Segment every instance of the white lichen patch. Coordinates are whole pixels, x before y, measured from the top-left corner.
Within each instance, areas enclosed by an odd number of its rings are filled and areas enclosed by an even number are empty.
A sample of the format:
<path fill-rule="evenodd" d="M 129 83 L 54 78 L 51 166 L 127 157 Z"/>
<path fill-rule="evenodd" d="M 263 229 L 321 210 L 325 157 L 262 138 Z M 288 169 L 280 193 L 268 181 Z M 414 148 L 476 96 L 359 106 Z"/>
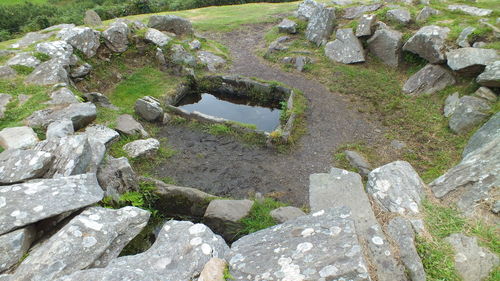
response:
<path fill-rule="evenodd" d="M 210 255 L 212 252 L 212 247 L 209 245 L 205 243 L 204 242 L 201 246 L 202 253 L 206 255 Z"/>
<path fill-rule="evenodd" d="M 190 245 L 193 246 L 197 246 L 201 244 L 202 244 L 203 240 L 201 237 L 196 237 L 190 240 Z"/>
<path fill-rule="evenodd" d="M 42 205 L 39 205 L 35 207 L 34 206 L 33 211 L 38 212 L 42 211 L 44 208 Z"/>
<path fill-rule="evenodd" d="M 290 258 L 279 258 L 278 263 L 281 267 L 280 271 L 275 273 L 276 277 L 283 281 L 301 281 L 305 280 L 305 276 L 300 273 L 300 267 L 297 265 L 292 263 L 292 259 Z"/>
<path fill-rule="evenodd" d="M 324 278 L 329 277 L 335 276 L 338 274 L 339 270 L 338 268 L 333 265 L 330 265 L 326 266 L 322 269 L 319 271 L 320 277 Z"/>
<path fill-rule="evenodd" d="M 300 253 L 303 253 L 308 251 L 312 249 L 313 248 L 313 244 L 309 242 L 303 242 L 305 243 L 301 243 L 297 245 L 296 251 Z"/>
<path fill-rule="evenodd" d="M 6 207 L 6 201 L 5 197 L 0 197 L 0 208 L 4 207 L 5 205 Z"/>
<path fill-rule="evenodd" d="M 88 218 L 82 217 L 78 219 L 84 224 L 84 226 L 97 231 L 101 231 L 103 225 L 95 221 L 87 219 Z"/>
<path fill-rule="evenodd" d="M 307 237 L 313 235 L 315 231 L 314 230 L 313 228 L 308 228 L 304 229 L 301 233 L 302 237 Z"/>
<path fill-rule="evenodd" d="M 200 234 L 206 231 L 207 227 L 205 225 L 201 224 L 196 224 L 192 226 L 188 230 L 191 235 L 195 235 Z"/>
<path fill-rule="evenodd" d="M 383 245 L 384 243 L 383 239 L 382 238 L 378 236 L 373 236 L 375 237 L 371 237 L 373 238 L 371 239 L 374 244 L 377 245 Z"/>
<path fill-rule="evenodd" d="M 325 211 L 323 210 L 321 210 L 312 214 L 313 217 L 316 217 L 324 215 Z"/>
<path fill-rule="evenodd" d="M 91 236 L 86 236 L 88 237 L 84 237 L 82 243 L 83 247 L 88 248 L 93 246 L 97 244 L 97 241 L 95 237 Z"/>
<path fill-rule="evenodd" d="M 154 267 L 161 270 L 161 269 L 165 269 L 170 263 L 171 265 L 172 259 L 167 257 L 166 257 L 158 259 L 155 263 L 154 266 Z"/>

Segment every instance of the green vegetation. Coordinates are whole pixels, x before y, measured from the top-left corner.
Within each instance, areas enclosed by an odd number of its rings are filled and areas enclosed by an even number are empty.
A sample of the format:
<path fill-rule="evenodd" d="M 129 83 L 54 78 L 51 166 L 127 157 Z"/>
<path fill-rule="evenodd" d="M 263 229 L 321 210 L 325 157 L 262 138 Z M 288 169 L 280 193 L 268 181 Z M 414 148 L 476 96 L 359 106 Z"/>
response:
<path fill-rule="evenodd" d="M 34 70 L 34 69 L 35 68 L 22 65 L 12 65 L 11 68 L 15 70 L 18 74 L 23 75 L 27 75 L 31 74 Z"/>
<path fill-rule="evenodd" d="M 240 221 L 244 227 L 240 234 L 248 234 L 276 225 L 276 221 L 271 217 L 270 212 L 275 209 L 286 205 L 271 198 L 265 198 L 263 201 L 259 200 L 255 200 L 249 215 Z"/>
<path fill-rule="evenodd" d="M 50 56 L 44 53 L 39 52 L 35 52 L 33 56 L 35 57 L 42 62 L 44 62 L 50 60 L 51 58 Z"/>
<path fill-rule="evenodd" d="M 224 267 L 223 277 L 225 281 L 234 280 L 234 278 L 231 274 L 229 270 L 229 267 L 226 265 L 225 269 Z"/>

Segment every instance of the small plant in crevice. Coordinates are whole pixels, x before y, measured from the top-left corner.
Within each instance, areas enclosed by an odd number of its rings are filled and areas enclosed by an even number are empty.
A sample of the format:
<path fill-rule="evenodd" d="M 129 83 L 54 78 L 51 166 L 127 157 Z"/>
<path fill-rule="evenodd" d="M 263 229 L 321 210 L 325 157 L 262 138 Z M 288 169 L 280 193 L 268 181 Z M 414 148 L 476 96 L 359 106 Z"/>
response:
<path fill-rule="evenodd" d="M 51 57 L 47 54 L 40 52 L 35 52 L 33 56 L 42 62 L 45 62 L 51 59 Z"/>
<path fill-rule="evenodd" d="M 34 69 L 35 68 L 22 65 L 12 65 L 11 68 L 15 70 L 18 74 L 23 75 L 27 75 L 31 74 L 34 70 Z"/>
<path fill-rule="evenodd" d="M 282 203 L 271 198 L 265 198 L 262 200 L 255 200 L 249 215 L 244 218 L 240 220 L 244 227 L 239 234 L 246 235 L 263 229 L 268 228 L 277 224 L 275 220 L 271 217 L 270 212 L 275 209 L 281 207 L 286 206 L 286 204 Z"/>
<path fill-rule="evenodd" d="M 235 280 L 235 279 L 231 274 L 229 268 L 229 267 L 227 264 L 226 267 L 224 269 L 223 273 L 223 277 L 225 281 Z"/>

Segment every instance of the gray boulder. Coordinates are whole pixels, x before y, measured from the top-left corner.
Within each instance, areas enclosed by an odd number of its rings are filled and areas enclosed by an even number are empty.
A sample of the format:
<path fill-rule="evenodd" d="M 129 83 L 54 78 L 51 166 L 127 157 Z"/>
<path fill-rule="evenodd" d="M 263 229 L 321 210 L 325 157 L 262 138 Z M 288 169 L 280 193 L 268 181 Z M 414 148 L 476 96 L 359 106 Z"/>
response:
<path fill-rule="evenodd" d="M 367 41 L 370 52 L 380 59 L 382 60 L 382 62 L 390 66 L 397 67 L 401 60 L 401 48 L 403 44 L 402 36 L 403 36 L 401 32 L 390 29 L 378 29 L 371 38 Z"/>
<path fill-rule="evenodd" d="M 365 61 L 363 46 L 359 40 L 354 34 L 351 28 L 345 29 L 338 29 L 336 33 L 336 39 L 333 41 L 327 43 L 325 47 L 325 55 L 331 60 L 342 63 L 346 64 L 359 63 Z"/>
<path fill-rule="evenodd" d="M 148 138 L 150 139 L 142 140 L 138 140 L 128 143 L 127 144 L 123 146 L 124 151 L 126 152 L 128 156 L 132 158 L 145 157 L 150 156 L 156 153 L 160 147 L 160 142 L 157 140 L 153 138 Z"/>
<path fill-rule="evenodd" d="M 300 3 L 297 11 L 297 15 L 299 18 L 307 21 L 308 20 L 312 17 L 313 14 L 315 9 L 319 6 L 319 4 L 313 0 L 304 0 L 304 1 Z"/>
<path fill-rule="evenodd" d="M 417 14 L 416 19 L 417 22 L 423 22 L 427 20 L 431 16 L 440 14 L 441 13 L 437 10 L 433 8 L 426 6 Z"/>
<path fill-rule="evenodd" d="M 473 281 L 486 279 L 495 266 L 499 265 L 499 257 L 486 248 L 480 247 L 476 237 L 469 237 L 460 233 L 455 233 L 444 239 L 449 243 L 450 243 L 455 251 L 454 262 L 455 260 L 455 266 L 458 272 L 464 281 Z"/>
<path fill-rule="evenodd" d="M 105 144 L 90 135 L 85 134 L 88 138 L 89 144 L 91 148 L 91 160 L 87 168 L 87 172 L 92 173 L 97 173 L 97 171 L 103 160 L 106 152 L 106 148 Z"/>
<path fill-rule="evenodd" d="M 478 125 L 485 120 L 488 116 L 488 110 L 490 110 L 490 106 L 488 102 L 480 98 L 472 96 L 463 96 L 459 101 L 457 105 L 455 110 L 451 116 L 449 122 L 449 126 L 452 131 L 458 134 L 465 134 L 473 128 Z"/>
<path fill-rule="evenodd" d="M 360 19 L 358 25 L 356 29 L 356 36 L 358 37 L 371 36 L 373 33 L 375 27 L 376 19 L 376 15 L 372 14 L 366 14 L 368 15 L 363 15 Z"/>
<path fill-rule="evenodd" d="M 212 200 L 209 204 L 203 218 L 204 223 L 208 226 L 215 232 L 221 235 L 227 241 L 233 241 L 239 236 L 243 226 L 239 221 L 249 214 L 254 202 L 250 200 Z"/>
<path fill-rule="evenodd" d="M 7 110 L 7 106 L 10 101 L 12 98 L 12 96 L 8 94 L 0 93 L 0 119 L 4 117 L 5 111 Z"/>
<path fill-rule="evenodd" d="M 10 45 L 11 48 L 24 48 L 34 44 L 40 41 L 49 39 L 49 38 L 54 34 L 50 32 L 29 32 L 20 39 L 16 41 L 16 43 Z M 43 30 L 41 31 L 51 31 L 47 29 Z"/>
<path fill-rule="evenodd" d="M 367 5 L 357 6 L 346 8 L 344 9 L 344 13 L 343 18 L 348 19 L 354 19 L 359 17 L 366 13 L 373 12 L 379 9 L 383 6 L 381 3 L 375 3 L 373 4 Z"/>
<path fill-rule="evenodd" d="M 307 64 L 311 62 L 311 59 L 307 57 L 303 56 L 299 56 L 295 58 L 295 69 L 301 72 L 302 72 Z"/>
<path fill-rule="evenodd" d="M 491 87 L 500 87 L 500 60 L 497 60 L 493 62 L 488 64 L 487 63 L 485 70 L 477 77 L 476 81 L 481 85 Z"/>
<path fill-rule="evenodd" d="M 44 42 L 40 43 L 36 45 L 36 50 L 41 53 L 45 54 L 56 60 L 63 65 L 71 65 L 71 57 L 73 54 L 73 47 L 65 41 L 59 40 L 58 41 Z"/>
<path fill-rule="evenodd" d="M 201 49 L 202 45 L 200 41 L 196 39 L 192 41 L 189 44 L 190 49 L 193 50 L 197 50 Z"/>
<path fill-rule="evenodd" d="M 99 15 L 93 10 L 88 10 L 85 12 L 84 23 L 85 25 L 92 26 L 98 26 L 102 25 L 102 21 Z"/>
<path fill-rule="evenodd" d="M 63 108 L 54 108 L 46 109 L 34 112 L 33 114 L 26 119 L 27 124 L 32 127 L 47 127 L 51 123 L 58 120 L 67 119 L 71 120 L 73 123 L 74 130 L 78 130 L 86 126 L 95 120 L 97 114 L 97 110 L 94 104 L 90 103 L 75 103 Z"/>
<path fill-rule="evenodd" d="M 480 87 L 475 91 L 473 95 L 477 97 L 481 98 L 489 102 L 494 103 L 496 102 L 498 98 L 496 94 L 493 91 L 486 87 Z"/>
<path fill-rule="evenodd" d="M 48 104 L 57 105 L 65 105 L 75 103 L 79 103 L 79 101 L 76 97 L 71 90 L 65 87 L 62 87 L 52 92 L 50 95 L 51 100 L 47 102 Z"/>
<path fill-rule="evenodd" d="M 448 86 L 455 84 L 456 80 L 451 72 L 445 68 L 439 65 L 427 64 L 426 66 L 417 72 L 408 79 L 405 83 L 402 89 L 404 93 L 411 95 L 432 94 L 443 89 Z"/>
<path fill-rule="evenodd" d="M 128 48 L 129 41 L 128 39 L 130 32 L 130 30 L 127 24 L 123 22 L 115 22 L 101 34 L 106 45 L 111 51 L 119 53 L 125 52 Z"/>
<path fill-rule="evenodd" d="M 142 125 L 134 119 L 131 115 L 127 114 L 123 114 L 123 115 L 118 116 L 116 125 L 115 129 L 119 132 L 126 135 L 132 136 L 136 135 L 140 135 L 143 137 L 148 137 L 149 135 L 144 129 Z"/>
<path fill-rule="evenodd" d="M 464 28 L 459 35 L 456 41 L 457 45 L 458 45 L 463 48 L 467 47 L 471 47 L 470 43 L 469 42 L 469 36 L 477 29 L 473 28 L 475 27 L 469 26 L 465 28 Z"/>
<path fill-rule="evenodd" d="M 458 92 L 456 92 L 451 95 L 448 96 L 445 101 L 444 110 L 444 116 L 446 117 L 450 117 L 455 111 L 459 103 L 460 98 Z"/>
<path fill-rule="evenodd" d="M 500 112 L 498 112 L 492 116 L 489 121 L 484 124 L 480 129 L 476 131 L 472 137 L 469 140 L 462 154 L 463 157 L 466 157 L 467 155 L 476 151 L 487 144 L 494 141 L 500 142 Z"/>
<path fill-rule="evenodd" d="M 6 65 L 10 66 L 19 65 L 34 68 L 40 65 L 41 61 L 34 57 L 31 53 L 23 52 L 24 53 L 19 53 L 17 54 L 6 62 Z"/>
<path fill-rule="evenodd" d="M 93 68 L 90 64 L 86 63 L 83 64 L 71 69 L 70 74 L 71 78 L 82 78 L 86 76 L 90 73 Z"/>
<path fill-rule="evenodd" d="M 160 104 L 159 100 L 153 97 L 149 96 L 144 97 L 137 100 L 134 107 L 135 113 L 145 120 L 152 122 L 160 120 L 163 116 L 164 112 Z"/>
<path fill-rule="evenodd" d="M 0 184 L 11 184 L 28 180 L 30 179 L 42 177 L 49 168 L 54 158 L 52 154 L 46 152 L 31 150 L 10 149 L 0 153 Z"/>
<path fill-rule="evenodd" d="M 87 27 L 75 27 L 71 28 L 65 28 L 60 31 L 57 36 L 71 45 L 75 48 L 83 53 L 87 57 L 93 57 L 96 53 L 100 45 L 100 34 L 99 32 Z"/>
<path fill-rule="evenodd" d="M 297 33 L 297 23 L 291 20 L 284 18 L 278 25 L 278 30 L 280 33 L 284 33 L 293 34 Z"/>
<path fill-rule="evenodd" d="M 476 75 L 480 73 L 484 70 L 485 66 L 499 59 L 500 57 L 495 49 L 489 49 L 475 48 L 470 47 L 466 48 L 463 48 L 452 50 L 446 54 L 448 59 L 447 64 L 451 69 L 460 73 L 467 74 Z"/>
<path fill-rule="evenodd" d="M 136 255 L 119 257 L 111 261 L 107 267 L 90 269 L 79 271 L 59 279 L 56 281 L 68 281 L 91 280 L 98 276 L 100 280 L 112 281 L 133 280 L 155 281 L 156 280 L 195 280 L 200 273 L 207 262 L 214 257 L 219 258 L 224 258 L 229 250 L 228 247 L 220 236 L 213 234 L 204 224 L 196 224 L 186 221 L 180 221 L 170 220 L 164 224 L 160 231 L 154 244 L 146 251 Z"/>
<path fill-rule="evenodd" d="M 5 79 L 9 79 L 15 77 L 17 73 L 16 72 L 16 71 L 9 66 L 0 66 L 0 78 Z"/>
<path fill-rule="evenodd" d="M 19 229 L 6 234 L 0 236 L 0 253 L 2 253 L 0 256 L 0 273 L 5 271 L 15 265 L 23 258 L 24 254 L 28 251 L 31 244 L 35 238 L 36 232 L 35 227 L 27 227 L 25 228 Z"/>
<path fill-rule="evenodd" d="M 412 281 L 426 281 L 426 274 L 423 267 L 422 262 L 419 256 L 415 246 L 415 236 L 414 231 L 412 225 L 408 220 L 401 217 L 397 217 L 391 220 L 390 220 L 387 226 L 387 231 L 389 235 L 396 244 L 399 250 L 399 254 L 404 265 Z"/>
<path fill-rule="evenodd" d="M 103 198 L 103 193 L 101 188 L 98 184 L 95 174 L 84 174 L 74 176 L 52 179 L 34 180 L 19 184 L 4 186 L 0 187 L 0 194 L 4 194 L 8 191 L 8 196 L 0 196 L 0 235 L 10 231 L 41 220 L 70 211 L 76 210 L 95 203 L 99 201 Z"/>
<path fill-rule="evenodd" d="M 351 151 L 347 150 L 345 151 L 344 152 L 346 157 L 350 164 L 357 169 L 362 176 L 367 176 L 370 172 L 372 169 L 371 165 L 368 162 L 363 156 L 358 153 L 354 151 Z"/>
<path fill-rule="evenodd" d="M 99 106 L 115 110 L 118 110 L 118 108 L 111 103 L 108 98 L 108 97 L 100 93 L 96 92 L 89 92 L 91 93 L 86 93 L 84 94 L 84 98 L 88 101 L 93 103 Z"/>
<path fill-rule="evenodd" d="M 318 4 L 318 7 L 314 11 L 311 17 L 307 26 L 306 33 L 306 39 L 314 43 L 319 46 L 326 43 L 333 32 L 336 23 L 335 8 L 328 8 L 321 4 Z"/>
<path fill-rule="evenodd" d="M 411 52 L 416 54 L 434 64 L 444 62 L 446 59 L 445 53 L 446 49 L 445 43 L 450 29 L 446 27 L 441 27 L 432 25 L 430 26 L 425 26 L 419 29 L 403 46 L 403 50 Z"/>
<path fill-rule="evenodd" d="M 287 221 L 292 220 L 298 217 L 307 215 L 300 209 L 295 207 L 289 206 L 285 206 L 287 207 L 280 207 L 271 211 L 270 214 L 273 219 L 278 223 L 283 223 Z"/>
<path fill-rule="evenodd" d="M 231 275 L 237 280 L 292 280 L 370 280 L 367 263 L 364 259 L 362 252 L 362 246 L 359 242 L 351 215 L 347 208 L 339 208 L 318 212 L 308 216 L 303 216 L 291 221 L 247 235 L 232 244 L 231 252 L 228 257 Z"/>
<path fill-rule="evenodd" d="M 171 48 L 171 55 L 170 53 L 171 60 L 174 64 L 185 65 L 191 66 L 192 67 L 196 66 L 196 58 L 188 52 L 186 51 L 182 45 L 178 44 L 174 44 Z"/>
<path fill-rule="evenodd" d="M 226 60 L 219 56 L 207 51 L 198 51 L 197 53 L 197 57 L 201 63 L 201 64 L 206 65 L 207 69 L 211 72 L 217 72 L 217 68 L 218 69 L 226 64 Z"/>
<path fill-rule="evenodd" d="M 172 38 L 160 31 L 156 29 L 152 28 L 148 28 L 145 34 L 145 40 L 151 42 L 156 45 L 160 47 L 162 47 L 168 44 L 172 39 Z"/>
<path fill-rule="evenodd" d="M 60 60 L 56 59 L 52 59 L 45 62 L 36 67 L 34 71 L 26 77 L 25 82 L 29 84 L 42 85 L 52 85 L 62 83 L 68 84 L 69 82 L 68 72 L 66 68 L 65 62 L 61 62 Z"/>
<path fill-rule="evenodd" d="M 58 120 L 53 122 L 48 125 L 46 133 L 46 138 L 49 140 L 56 138 L 60 138 L 68 136 L 74 133 L 73 123 L 71 120 L 67 119 L 61 119 L 63 120 Z"/>
<path fill-rule="evenodd" d="M 386 16 L 389 20 L 394 22 L 398 24 L 406 25 L 410 23 L 411 21 L 411 17 L 410 12 L 406 9 L 401 8 L 399 9 L 394 9 L 387 11 Z"/>
<path fill-rule="evenodd" d="M 178 16 L 172 15 L 154 15 L 149 18 L 148 27 L 154 28 L 161 31 L 165 31 L 174 33 L 177 35 L 189 35 L 194 33 L 192 25 L 190 21 L 184 18 Z"/>
<path fill-rule="evenodd" d="M 402 161 L 396 161 L 375 169 L 370 172 L 367 183 L 366 190 L 373 198 L 375 202 L 385 211 L 398 213 L 402 215 L 409 214 L 419 214 L 420 210 L 419 206 L 421 201 L 424 197 L 424 184 L 418 174 L 408 162 Z"/>
<path fill-rule="evenodd" d="M 97 174 L 97 176 L 99 183 L 105 192 L 105 196 L 111 196 L 113 199 L 118 200 L 121 194 L 131 191 L 137 191 L 139 186 L 137 176 L 130 165 L 128 159 L 124 157 L 119 158 L 115 158 L 108 156 L 104 164 L 99 167 Z"/>
<path fill-rule="evenodd" d="M 99 207 L 94 207 L 87 209 L 73 219 L 54 235 L 34 250 L 30 254 L 19 266 L 13 276 L 13 280 L 54 280 L 59 277 L 70 274 L 76 271 L 90 267 L 105 267 L 110 261 L 118 256 L 121 251 L 146 225 L 149 218 L 149 212 L 135 207 L 128 206 L 117 210 Z"/>
<path fill-rule="evenodd" d="M 119 133 L 114 130 L 107 127 L 103 125 L 97 124 L 89 126 L 85 130 L 85 134 L 86 134 L 90 137 L 108 146 L 119 139 Z"/>
<path fill-rule="evenodd" d="M 448 5 L 448 10 L 453 11 L 460 11 L 467 14 L 479 17 L 485 17 L 490 15 L 493 11 L 489 9 L 483 9 L 466 5 Z"/>
<path fill-rule="evenodd" d="M 12 149 L 23 149 L 32 147 L 38 142 L 38 138 L 36 134 L 31 127 L 22 126 L 24 127 L 14 127 L 6 128 L 0 131 L 0 144 L 5 150 Z"/>

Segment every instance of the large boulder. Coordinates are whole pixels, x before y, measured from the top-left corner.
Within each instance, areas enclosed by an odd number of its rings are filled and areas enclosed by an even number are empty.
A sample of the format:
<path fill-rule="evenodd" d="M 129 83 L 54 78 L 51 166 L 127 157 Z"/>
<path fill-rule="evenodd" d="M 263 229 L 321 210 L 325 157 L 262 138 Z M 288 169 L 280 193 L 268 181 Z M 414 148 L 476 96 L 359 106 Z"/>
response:
<path fill-rule="evenodd" d="M 393 22 L 398 24 L 405 25 L 409 24 L 411 21 L 411 17 L 410 13 L 407 9 L 401 8 L 397 8 L 399 9 L 394 9 L 387 11 L 386 16 L 388 20 L 393 21 Z"/>
<path fill-rule="evenodd" d="M 481 17 L 485 17 L 490 15 L 493 11 L 493 10 L 488 9 L 484 9 L 466 5 L 448 5 L 448 10 L 453 11 L 460 11 L 467 14 L 474 16 Z"/>
<path fill-rule="evenodd" d="M 378 29 L 371 38 L 367 41 L 370 52 L 380 59 L 382 60 L 382 62 L 390 66 L 397 67 L 401 60 L 401 48 L 403 44 L 402 36 L 403 36 L 401 32 L 390 29 Z"/>
<path fill-rule="evenodd" d="M 249 214 L 254 202 L 250 200 L 212 200 L 209 204 L 203 218 L 204 223 L 211 228 L 214 232 L 218 233 L 225 238 L 226 241 L 234 241 L 238 236 L 243 227 L 240 220 L 249 215 Z"/>
<path fill-rule="evenodd" d="M 198 60 L 202 63 L 201 64 L 205 65 L 210 72 L 217 72 L 217 69 L 225 65 L 226 64 L 226 60 L 221 57 L 214 54 L 208 51 L 200 51 L 196 52 Z"/>
<path fill-rule="evenodd" d="M 491 117 L 489 121 L 484 124 L 480 129 L 476 131 L 472 137 L 469 140 L 462 154 L 463 157 L 465 157 L 469 154 L 479 149 L 488 143 L 493 141 L 500 142 L 500 112 L 498 112 Z"/>
<path fill-rule="evenodd" d="M 99 167 L 97 174 L 97 176 L 99 183 L 105 192 L 105 196 L 111 196 L 113 199 L 118 200 L 121 194 L 132 191 L 137 191 L 139 188 L 137 177 L 133 169 L 130 165 L 128 159 L 124 157 L 119 158 L 115 158 L 108 156 L 104 164 Z"/>
<path fill-rule="evenodd" d="M 157 140 L 153 138 L 149 138 L 149 139 L 142 140 L 138 140 L 128 143 L 127 144 L 123 146 L 123 150 L 127 153 L 128 156 L 132 158 L 145 157 L 150 156 L 156 153 L 160 147 L 160 142 Z"/>
<path fill-rule="evenodd" d="M 131 136 L 140 135 L 143 137 L 148 137 L 149 135 L 144 129 L 142 125 L 134 119 L 131 115 L 127 114 L 123 114 L 123 115 L 118 116 L 115 129 L 119 132 L 125 135 Z"/>
<path fill-rule="evenodd" d="M 97 124 L 89 126 L 85 130 L 85 135 L 86 133 L 89 137 L 94 139 L 106 145 L 106 146 L 110 146 L 111 144 L 119 139 L 119 133 L 114 130 L 107 127 L 103 125 Z"/>
<path fill-rule="evenodd" d="M 310 175 L 309 195 L 309 204 L 313 212 L 338 206 L 347 206 L 351 211 L 351 217 L 355 224 L 356 233 L 360 242 L 364 246 L 362 251 L 366 253 L 370 263 L 376 268 L 377 276 L 379 280 L 405 280 L 403 268 L 398 265 L 389 243 L 385 236 L 383 230 L 377 220 L 371 206 L 370 201 L 364 189 L 360 175 L 340 169 L 332 168 L 330 173 L 322 173 Z"/>
<path fill-rule="evenodd" d="M 456 83 L 456 81 L 453 75 L 450 71 L 443 67 L 438 65 L 428 64 L 410 77 L 405 83 L 403 87 L 403 92 L 410 95 L 431 94 L 441 90 L 447 87 Z"/>
<path fill-rule="evenodd" d="M 359 63 L 365 61 L 363 46 L 359 40 L 354 34 L 352 28 L 347 28 L 345 29 L 338 29 L 336 33 L 336 39 L 333 41 L 327 43 L 325 47 L 325 55 L 331 60 L 342 63 L 346 64 Z"/>
<path fill-rule="evenodd" d="M 164 112 L 159 100 L 153 97 L 149 96 L 145 96 L 145 97 L 138 99 L 135 104 L 134 109 L 136 114 L 145 120 L 150 122 L 159 121 L 163 116 Z"/>
<path fill-rule="evenodd" d="M 69 80 L 67 68 L 66 64 L 58 59 L 51 59 L 51 60 L 44 62 L 34 69 L 35 70 L 26 77 L 25 82 L 30 84 L 41 85 L 52 85 L 62 83 L 69 84 Z"/>
<path fill-rule="evenodd" d="M 6 65 L 10 66 L 19 65 L 34 68 L 40 65 L 41 61 L 39 60 L 30 53 L 26 52 L 22 52 L 24 53 L 19 53 L 17 54 L 6 62 Z"/>
<path fill-rule="evenodd" d="M 172 15 L 154 15 L 149 18 L 148 27 L 154 28 L 161 31 L 165 31 L 172 32 L 178 35 L 190 35 L 194 33 L 192 25 L 190 21 L 184 18 L 178 16 Z"/>
<path fill-rule="evenodd" d="M 93 57 L 100 45 L 100 34 L 99 32 L 87 27 L 74 27 L 72 28 L 65 28 L 60 31 L 57 36 L 71 45 L 75 48 L 83 53 L 87 57 Z"/>
<path fill-rule="evenodd" d="M 497 61 L 487 64 L 485 69 L 484 72 L 479 75 L 476 80 L 480 85 L 491 87 L 500 87 L 500 60 L 495 60 Z"/>
<path fill-rule="evenodd" d="M 375 3 L 373 4 L 367 5 L 357 6 L 346 8 L 344 9 L 344 13 L 343 18 L 348 19 L 354 19 L 359 17 L 366 13 L 373 12 L 379 9 L 383 6 L 381 3 Z"/>
<path fill-rule="evenodd" d="M 372 196 L 375 202 L 385 211 L 398 213 L 402 215 L 410 214 L 412 215 L 419 214 L 420 210 L 419 206 L 421 201 L 424 197 L 424 184 L 418 174 L 408 162 L 402 161 L 396 161 L 374 169 L 369 173 L 366 188 L 367 192 Z"/>
<path fill-rule="evenodd" d="M 449 126 L 452 131 L 458 134 L 465 134 L 473 128 L 478 125 L 485 120 L 488 116 L 488 112 L 490 108 L 488 101 L 477 97 L 471 96 L 463 96 L 459 101 L 453 113 L 450 118 L 449 122 Z"/>
<path fill-rule="evenodd" d="M 430 26 L 425 26 L 419 29 L 403 46 L 403 50 L 408 51 L 414 53 L 427 60 L 431 63 L 441 63 L 446 60 L 445 51 L 446 51 L 446 47 L 445 43 L 450 29 L 446 27 L 441 27 L 432 25 Z"/>
<path fill-rule="evenodd" d="M 74 218 L 48 240 L 32 251 L 28 257 L 21 263 L 12 277 L 13 280 L 54 280 L 59 277 L 70 274 L 76 271 L 90 267 L 105 267 L 110 261 L 118 256 L 123 248 L 145 227 L 150 216 L 149 212 L 135 207 L 128 206 L 118 210 L 99 207 L 94 207 L 87 209 Z"/>
<path fill-rule="evenodd" d="M 119 257 L 111 261 L 107 267 L 103 268 L 85 269 L 59 279 L 57 281 L 70 281 L 91 280 L 98 276 L 100 280 L 114 281 L 133 280 L 145 280 L 149 281 L 158 280 L 194 280 L 200 273 L 207 262 L 214 257 L 219 258 L 224 258 L 229 250 L 223 239 L 219 236 L 212 233 L 209 228 L 202 224 L 196 224 L 186 221 L 180 221 L 170 220 L 164 224 L 160 231 L 154 244 L 145 252 L 135 255 Z"/>
<path fill-rule="evenodd" d="M 9 184 L 25 181 L 30 179 L 42 177 L 49 168 L 54 158 L 51 153 L 39 151 L 31 150 L 10 149 L 0 153 L 0 185 Z"/>
<path fill-rule="evenodd" d="M 106 45 L 111 51 L 119 53 L 125 52 L 128 48 L 129 41 L 128 39 L 130 32 L 130 30 L 127 24 L 123 22 L 115 22 L 101 34 Z"/>
<path fill-rule="evenodd" d="M 47 128 L 46 135 L 46 139 L 49 140 L 56 138 L 61 138 L 67 136 L 68 136 L 74 133 L 73 123 L 71 120 L 67 119 L 60 119 L 62 120 L 57 120 L 49 124 Z"/>
<path fill-rule="evenodd" d="M 441 13 L 437 10 L 433 8 L 426 6 L 417 14 L 416 19 L 417 22 L 423 22 L 427 20 L 431 16 L 440 14 Z"/>
<path fill-rule="evenodd" d="M 462 30 L 462 31 L 459 35 L 456 41 L 457 45 L 463 48 L 470 47 L 472 47 L 471 46 L 469 42 L 469 36 L 476 30 L 474 27 L 470 26 L 467 27 Z"/>
<path fill-rule="evenodd" d="M 373 33 L 376 21 L 376 15 L 372 14 L 366 14 L 368 15 L 363 15 L 360 19 L 358 25 L 356 29 L 356 34 L 354 34 L 358 37 L 371 36 Z"/>
<path fill-rule="evenodd" d="M 31 127 L 22 126 L 24 127 L 14 127 L 6 128 L 0 131 L 0 146 L 7 150 L 10 149 L 20 149 L 29 148 L 33 146 L 38 142 L 38 138 L 36 134 Z"/>
<path fill-rule="evenodd" d="M 102 21 L 99 15 L 93 10 L 88 10 L 85 12 L 84 23 L 85 25 L 92 26 L 98 26 L 102 25 Z"/>
<path fill-rule="evenodd" d="M 230 274 L 237 280 L 371 280 L 368 271 L 368 264 L 363 257 L 362 246 L 358 240 L 354 223 L 348 208 L 338 208 L 318 212 L 308 216 L 304 216 L 282 224 L 247 235 L 232 244 L 231 252 L 228 257 Z"/>
<path fill-rule="evenodd" d="M 0 256 L 0 274 L 18 263 L 28 251 L 31 244 L 34 240 L 36 235 L 36 229 L 33 227 L 25 227 L 0 236 L 0 253 L 2 253 Z"/>
<path fill-rule="evenodd" d="M 4 186 L 0 187 L 0 207 L 0 234 L 8 233 L 10 231 L 41 220 L 70 211 L 76 210 L 95 203 L 99 201 L 103 198 L 103 192 L 97 181 L 95 174 L 83 174 L 74 176 L 51 179 L 34 180 L 19 184 Z M 8 192 L 8 196 L 4 195 Z"/>
<path fill-rule="evenodd" d="M 313 0 L 304 0 L 304 1 L 300 3 L 297 12 L 297 16 L 301 19 L 305 20 L 309 20 L 312 16 L 314 12 L 314 11 L 319 5 L 318 3 Z"/>
<path fill-rule="evenodd" d="M 162 47 L 168 44 L 172 39 L 172 38 L 160 31 L 156 29 L 152 28 L 148 28 L 145 34 L 145 40 L 151 42 L 156 45 L 160 47 Z"/>
<path fill-rule="evenodd" d="M 320 3 L 314 11 L 311 17 L 307 26 L 306 33 L 306 39 L 318 45 L 322 45 L 326 43 L 333 32 L 336 23 L 335 8 L 328 8 L 321 4 Z"/>
<path fill-rule="evenodd" d="M 297 33 L 297 23 L 291 20 L 284 18 L 278 25 L 278 31 L 281 33 L 286 33 L 293 34 Z"/>
<path fill-rule="evenodd" d="M 467 48 L 461 48 L 453 50 L 447 53 L 447 63 L 450 68 L 455 71 L 465 74 L 476 75 L 480 73 L 484 70 L 485 66 L 499 59 L 500 57 L 495 49 L 489 49 L 475 48 L 469 47 Z"/>
<path fill-rule="evenodd" d="M 71 58 L 73 54 L 73 47 L 65 41 L 61 40 L 57 40 L 59 41 L 43 42 L 36 45 L 36 50 L 41 53 L 43 53 L 49 56 L 64 65 L 71 65 Z"/>
<path fill-rule="evenodd" d="M 58 120 L 68 119 L 72 121 L 73 123 L 74 130 L 78 130 L 86 126 L 95 120 L 97 114 L 97 110 L 95 105 L 91 103 L 75 103 L 63 108 L 54 108 L 46 109 L 34 112 L 33 114 L 26 119 L 27 124 L 32 127 L 43 127 L 45 128 L 51 123 Z"/>

